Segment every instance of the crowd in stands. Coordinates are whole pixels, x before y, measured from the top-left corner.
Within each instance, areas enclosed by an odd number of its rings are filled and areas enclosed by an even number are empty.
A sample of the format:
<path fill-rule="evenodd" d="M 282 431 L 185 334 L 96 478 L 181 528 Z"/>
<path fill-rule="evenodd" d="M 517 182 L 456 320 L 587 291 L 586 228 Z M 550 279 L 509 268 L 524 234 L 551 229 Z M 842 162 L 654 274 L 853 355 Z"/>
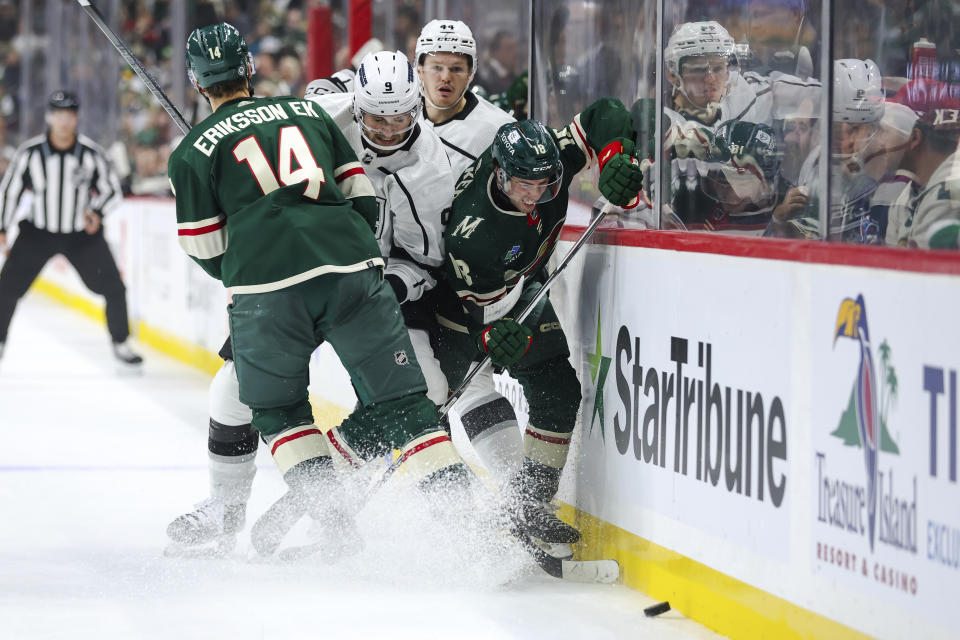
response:
<path fill-rule="evenodd" d="M 678 58 L 674 69 L 665 50 L 669 129 L 665 145 L 674 165 L 662 174 L 670 218 L 678 227 L 786 237 L 820 238 L 816 179 L 819 163 L 820 7 L 800 1 L 691 0 L 687 9 L 689 23 L 717 23 L 732 40 L 730 72 L 704 64 L 689 65 L 693 58 Z M 901 215 L 897 202 L 906 184 L 917 198 L 916 166 L 930 149 L 955 149 L 960 127 L 952 118 L 960 105 L 960 8 L 939 0 L 914 0 L 893 4 L 879 0 L 852 0 L 835 12 L 836 58 L 845 64 L 835 68 L 865 101 L 861 109 L 840 104 L 836 84 L 831 154 L 831 239 L 878 244 L 917 244 L 887 227 L 887 217 Z M 599 5 L 568 0 L 541 7 L 543 65 L 531 91 L 542 94 L 537 116 L 553 125 L 566 121 L 597 96 L 613 96 L 649 115 L 643 101 L 654 99 L 655 49 L 649 45 L 654 26 L 648 16 L 626 0 L 609 0 Z M 225 19 L 247 35 L 256 66 L 255 87 L 257 95 L 300 95 L 309 79 L 305 77 L 307 12 L 314 6 L 330 6 L 333 15 L 337 69 L 349 66 L 347 0 L 200 0 L 187 3 L 185 30 Z M 111 152 L 129 194 L 167 194 L 166 163 L 180 133 L 134 73 L 123 64 L 117 95 L 119 111 Z M 517 117 L 527 117 L 526 43 L 522 33 L 496 22 L 476 31 L 484 59 L 474 88 Z M 173 0 L 123 0 L 114 21 L 119 34 L 166 88 L 187 81 L 171 55 Z M 23 59 L 37 44 L 21 33 L 21 1 L 0 0 L 0 170 L 4 169 L 19 139 L 24 105 L 20 105 Z M 374 28 L 385 48 L 411 52 L 425 12 L 424 0 L 402 0 L 391 6 L 389 29 L 374 9 Z M 698 99 L 687 91 L 724 74 L 726 86 L 713 98 Z M 182 109 L 188 121 L 199 121 L 209 108 L 188 89 Z M 764 95 L 769 88 L 770 102 L 734 115 L 736 97 Z M 922 73 L 911 56 L 928 44 L 937 63 Z M 859 112 L 845 121 L 837 116 L 847 107 Z M 588 189 L 578 197 L 588 202 L 596 195 Z M 796 90 L 794 82 L 814 91 Z M 735 115 L 738 122 L 722 125 Z"/>

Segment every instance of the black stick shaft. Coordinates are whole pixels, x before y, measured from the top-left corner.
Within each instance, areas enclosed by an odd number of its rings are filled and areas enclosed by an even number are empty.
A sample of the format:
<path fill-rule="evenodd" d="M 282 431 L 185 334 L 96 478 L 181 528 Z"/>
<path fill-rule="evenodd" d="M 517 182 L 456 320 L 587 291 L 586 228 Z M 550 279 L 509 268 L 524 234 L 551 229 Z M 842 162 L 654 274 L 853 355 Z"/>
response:
<path fill-rule="evenodd" d="M 127 63 L 144 83 L 179 128 L 183 134 L 189 133 L 190 127 L 179 111 L 166 95 L 155 80 L 147 71 L 143 65 L 127 46 L 106 23 L 101 13 L 89 0 L 77 0 L 83 9 L 110 41 Z"/>
<path fill-rule="evenodd" d="M 518 315 L 517 321 L 521 322 L 527 318 L 539 302 L 546 294 L 557 278 L 593 234 L 596 229 L 613 207 L 610 203 L 606 203 L 597 216 L 591 223 L 558 265 L 554 272 L 550 275 L 541 288 Z M 489 356 L 485 356 L 478 364 L 471 368 L 457 389 L 453 392 L 439 409 L 440 416 L 446 415 L 466 390 L 472 380 L 490 361 Z"/>

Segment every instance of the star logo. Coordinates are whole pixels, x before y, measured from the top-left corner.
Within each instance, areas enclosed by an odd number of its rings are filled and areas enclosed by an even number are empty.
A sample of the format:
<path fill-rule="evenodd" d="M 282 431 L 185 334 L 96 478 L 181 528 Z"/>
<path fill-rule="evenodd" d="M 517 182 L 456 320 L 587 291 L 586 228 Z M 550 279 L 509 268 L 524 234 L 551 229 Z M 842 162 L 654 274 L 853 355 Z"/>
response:
<path fill-rule="evenodd" d="M 598 304 L 597 334 L 595 352 L 587 355 L 587 362 L 589 363 L 591 380 L 594 384 L 595 392 L 589 432 L 592 433 L 598 414 L 599 416 L 601 438 L 605 443 L 605 431 L 603 401 L 603 391 L 606 379 L 612 359 L 602 355 L 602 341 L 600 308 Z"/>

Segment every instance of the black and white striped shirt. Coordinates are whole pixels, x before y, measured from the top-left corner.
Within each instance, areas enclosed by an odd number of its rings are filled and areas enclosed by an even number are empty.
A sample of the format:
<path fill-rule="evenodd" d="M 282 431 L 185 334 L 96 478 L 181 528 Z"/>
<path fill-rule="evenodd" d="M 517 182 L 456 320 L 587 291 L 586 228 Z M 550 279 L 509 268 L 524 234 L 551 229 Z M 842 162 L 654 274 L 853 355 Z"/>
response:
<path fill-rule="evenodd" d="M 0 185 L 0 232 L 6 231 L 11 225 L 24 195 L 29 191 L 34 197 L 27 217 L 37 228 L 56 233 L 70 233 L 82 231 L 84 226 L 83 213 L 89 209 L 104 215 L 121 202 L 122 196 L 119 180 L 100 146 L 86 136 L 78 135 L 75 145 L 70 149 L 59 151 L 52 146 L 46 134 L 28 140 L 18 148 Z"/>

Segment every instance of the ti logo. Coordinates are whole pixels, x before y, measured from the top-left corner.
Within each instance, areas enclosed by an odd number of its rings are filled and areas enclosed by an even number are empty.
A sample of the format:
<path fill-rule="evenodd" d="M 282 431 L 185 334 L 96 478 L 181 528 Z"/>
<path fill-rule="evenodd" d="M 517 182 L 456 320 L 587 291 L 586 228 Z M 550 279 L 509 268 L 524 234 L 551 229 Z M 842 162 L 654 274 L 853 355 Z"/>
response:
<path fill-rule="evenodd" d="M 602 355 L 601 322 L 600 309 L 598 304 L 597 332 L 595 353 L 586 355 L 590 368 L 591 381 L 594 383 L 595 391 L 594 401 L 590 424 L 590 432 L 591 434 L 597 417 L 599 415 L 601 439 L 605 442 L 605 436 L 603 402 L 603 390 L 605 382 L 612 359 Z"/>
<path fill-rule="evenodd" d="M 880 451 L 899 455 L 899 449 L 887 431 L 886 418 L 891 403 L 895 400 L 897 392 L 897 379 L 895 371 L 890 362 L 891 349 L 885 340 L 879 348 L 883 378 L 878 387 L 863 295 L 859 293 L 856 300 L 849 298 L 843 299 L 838 312 L 834 334 L 834 347 L 838 338 L 845 338 L 857 341 L 860 348 L 860 357 L 856 380 L 847 409 L 843 413 L 838 427 L 831 435 L 842 439 L 847 446 L 863 446 L 866 467 L 868 523 L 871 551 L 874 545 L 876 527 L 878 476 L 878 455 Z M 878 402 L 882 410 L 882 414 L 878 412 Z"/>

